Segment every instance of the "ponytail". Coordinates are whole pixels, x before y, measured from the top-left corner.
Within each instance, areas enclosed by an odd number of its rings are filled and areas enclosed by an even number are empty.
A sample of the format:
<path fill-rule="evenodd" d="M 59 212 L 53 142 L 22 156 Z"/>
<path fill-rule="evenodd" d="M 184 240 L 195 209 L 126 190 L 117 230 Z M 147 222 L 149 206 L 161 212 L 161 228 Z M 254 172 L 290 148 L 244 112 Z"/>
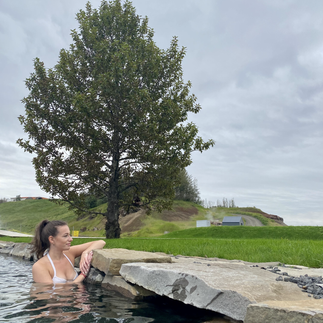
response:
<path fill-rule="evenodd" d="M 51 236 L 55 237 L 56 236 L 58 232 L 57 227 L 67 225 L 67 223 L 63 221 L 56 220 L 52 221 L 46 220 L 41 221 L 36 228 L 34 238 L 32 242 L 33 246 L 33 247 L 32 251 L 36 253 L 37 258 L 40 259 L 43 255 L 46 249 L 50 247 L 49 237 Z"/>

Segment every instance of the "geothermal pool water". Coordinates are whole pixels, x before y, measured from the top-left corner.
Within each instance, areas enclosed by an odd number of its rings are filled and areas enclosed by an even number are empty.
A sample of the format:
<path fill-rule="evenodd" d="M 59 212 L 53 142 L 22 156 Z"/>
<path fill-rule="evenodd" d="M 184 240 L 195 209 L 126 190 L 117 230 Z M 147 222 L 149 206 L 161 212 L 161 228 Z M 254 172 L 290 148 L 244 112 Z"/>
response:
<path fill-rule="evenodd" d="M 95 322 L 132 323 L 165 322 L 170 323 L 183 322 L 188 323 L 192 322 L 196 323 L 209 322 L 215 323 L 228 322 L 222 316 L 212 312 L 198 309 L 163 297 L 157 297 L 150 301 L 135 301 L 124 297 L 113 291 L 98 286 L 86 284 L 61 285 L 54 287 L 50 285 L 33 284 L 31 269 L 33 263 L 14 257 L 0 255 L 0 322 L 72 322 Z"/>

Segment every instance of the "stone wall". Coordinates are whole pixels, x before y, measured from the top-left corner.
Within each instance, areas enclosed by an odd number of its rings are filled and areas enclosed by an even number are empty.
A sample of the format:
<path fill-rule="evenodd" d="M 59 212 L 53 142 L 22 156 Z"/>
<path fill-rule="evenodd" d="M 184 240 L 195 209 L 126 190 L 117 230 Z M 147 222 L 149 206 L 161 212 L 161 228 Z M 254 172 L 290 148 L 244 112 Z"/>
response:
<path fill-rule="evenodd" d="M 26 260 L 31 261 L 32 261 L 36 258 L 34 254 L 31 250 L 32 249 L 32 245 L 27 243 L 16 243 L 10 242 L 0 241 L 0 254 L 5 254 L 10 256 L 14 256 L 21 257 Z"/>

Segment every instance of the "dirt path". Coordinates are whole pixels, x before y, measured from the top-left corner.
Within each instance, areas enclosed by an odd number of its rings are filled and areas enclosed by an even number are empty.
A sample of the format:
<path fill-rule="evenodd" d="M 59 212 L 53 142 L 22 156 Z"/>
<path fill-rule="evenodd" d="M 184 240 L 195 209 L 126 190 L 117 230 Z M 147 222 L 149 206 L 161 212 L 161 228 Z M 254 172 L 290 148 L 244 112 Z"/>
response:
<path fill-rule="evenodd" d="M 21 233 L 17 232 L 2 230 L 0 230 L 0 236 L 17 237 L 33 237 L 32 235 L 26 234 Z"/>
<path fill-rule="evenodd" d="M 243 217 L 242 218 L 245 220 L 245 225 L 248 226 L 263 226 L 263 225 L 260 220 L 257 219 L 251 216 L 244 215 L 238 215 Z"/>
<path fill-rule="evenodd" d="M 145 217 L 145 213 L 146 214 L 144 210 L 140 210 L 140 211 L 133 213 L 119 219 L 119 223 L 121 227 L 121 232 L 123 233 L 127 232 L 131 232 L 139 230 L 142 226 L 142 221 Z"/>

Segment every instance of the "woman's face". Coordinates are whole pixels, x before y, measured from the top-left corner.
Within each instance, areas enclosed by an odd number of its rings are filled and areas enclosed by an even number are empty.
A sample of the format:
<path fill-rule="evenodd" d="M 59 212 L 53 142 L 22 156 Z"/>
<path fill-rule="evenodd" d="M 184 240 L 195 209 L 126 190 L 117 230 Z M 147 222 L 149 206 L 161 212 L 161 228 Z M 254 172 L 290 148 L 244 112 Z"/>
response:
<path fill-rule="evenodd" d="M 66 225 L 62 226 L 58 226 L 57 228 L 58 232 L 56 236 L 52 238 L 53 244 L 54 246 L 60 249 L 65 250 L 69 250 L 71 245 L 72 240 L 73 240 L 70 234 L 70 230 L 68 226 Z"/>

